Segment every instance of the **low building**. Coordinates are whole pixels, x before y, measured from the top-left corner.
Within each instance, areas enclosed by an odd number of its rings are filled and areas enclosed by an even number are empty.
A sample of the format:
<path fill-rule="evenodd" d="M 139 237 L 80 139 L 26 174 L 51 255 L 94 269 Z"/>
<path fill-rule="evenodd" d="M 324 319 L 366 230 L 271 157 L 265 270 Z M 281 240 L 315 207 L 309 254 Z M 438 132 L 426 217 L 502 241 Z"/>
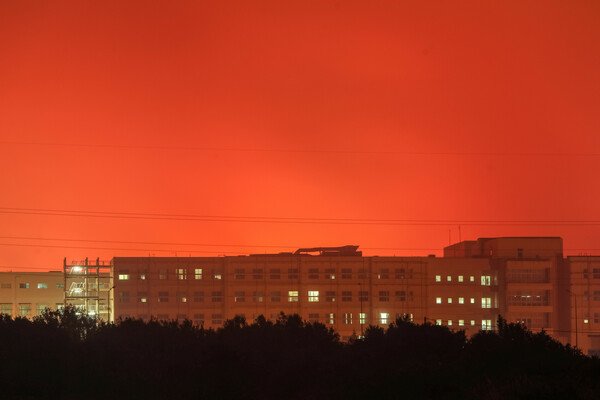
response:
<path fill-rule="evenodd" d="M 56 310 L 64 306 L 64 277 L 62 271 L 52 271 L 48 272 L 0 272 L 0 313 L 9 315 L 15 317 L 20 316 L 30 318 L 40 314 L 47 308 L 51 310 Z"/>

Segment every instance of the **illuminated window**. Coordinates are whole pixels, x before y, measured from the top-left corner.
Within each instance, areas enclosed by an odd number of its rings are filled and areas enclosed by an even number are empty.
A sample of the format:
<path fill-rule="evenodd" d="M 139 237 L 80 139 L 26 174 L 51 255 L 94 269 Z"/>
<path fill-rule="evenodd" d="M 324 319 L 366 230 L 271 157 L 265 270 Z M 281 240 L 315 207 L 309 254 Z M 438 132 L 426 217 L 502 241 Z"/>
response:
<path fill-rule="evenodd" d="M 288 302 L 298 302 L 298 291 L 288 291 Z"/>
<path fill-rule="evenodd" d="M 241 280 L 245 279 L 245 269 L 234 269 L 234 279 L 237 280 Z"/>
<path fill-rule="evenodd" d="M 363 325 L 367 323 L 367 314 L 365 313 L 359 313 L 359 322 L 362 326 Z"/>
<path fill-rule="evenodd" d="M 223 292 L 221 291 L 213 291 L 211 294 L 212 299 L 211 299 L 213 303 L 218 303 L 223 302 Z"/>
<path fill-rule="evenodd" d="M 311 302 L 319 302 L 319 291 L 308 291 L 308 301 Z"/>
<path fill-rule="evenodd" d="M 351 325 L 353 323 L 352 320 L 352 313 L 344 313 L 344 318 L 343 323 L 346 325 Z"/>
<path fill-rule="evenodd" d="M 194 269 L 194 279 L 196 280 L 200 280 L 202 279 L 203 271 L 201 268 L 198 268 Z"/>
<path fill-rule="evenodd" d="M 169 301 L 169 295 L 168 291 L 161 291 L 163 292 L 158 292 L 158 302 L 164 303 Z"/>
<path fill-rule="evenodd" d="M 452 320 L 448 320 L 448 326 L 452 326 L 453 325 L 453 321 Z"/>
<path fill-rule="evenodd" d="M 147 296 L 148 296 L 147 292 L 138 292 L 137 294 L 137 298 L 139 303 L 146 303 L 147 301 Z"/>
<path fill-rule="evenodd" d="M 379 301 L 382 302 L 389 302 L 389 291 L 379 291 Z"/>
<path fill-rule="evenodd" d="M 436 325 L 441 326 L 442 324 L 442 319 L 436 319 Z"/>
<path fill-rule="evenodd" d="M 436 275 L 435 277 L 435 281 L 437 282 L 441 282 L 441 275 Z"/>
<path fill-rule="evenodd" d="M 12 313 L 12 304 L 0 304 L 0 313 L 2 314 L 11 315 Z"/>
<path fill-rule="evenodd" d="M 130 295 L 128 291 L 118 292 L 118 298 L 120 303 L 129 303 L 130 299 Z"/>
<path fill-rule="evenodd" d="M 168 276 L 168 273 L 166 269 L 159 269 L 159 279 L 162 280 L 166 280 Z"/>
<path fill-rule="evenodd" d="M 458 303 L 460 304 L 464 304 L 464 299 L 463 297 L 459 297 L 458 299 Z"/>
<path fill-rule="evenodd" d="M 470 276 L 470 282 L 475 282 L 475 277 L 474 276 Z"/>
<path fill-rule="evenodd" d="M 129 280 L 130 277 L 128 273 L 121 273 L 123 274 L 119 274 L 118 277 L 119 280 Z"/>
<path fill-rule="evenodd" d="M 491 308 L 491 298 L 482 298 L 482 308 Z"/>
<path fill-rule="evenodd" d="M 328 323 L 332 325 L 336 324 L 335 323 L 335 314 L 333 313 L 329 313 L 328 316 Z"/>
<path fill-rule="evenodd" d="M 29 316 L 31 312 L 31 304 L 19 304 L 19 314 L 22 316 Z"/>
<path fill-rule="evenodd" d="M 590 321 L 586 318 L 583 320 L 584 324 L 588 324 L 589 322 Z"/>
<path fill-rule="evenodd" d="M 194 302 L 204 302 L 204 292 L 202 291 L 195 291 L 194 294 Z"/>
<path fill-rule="evenodd" d="M 380 324 L 388 324 L 389 322 L 389 313 L 380 313 Z"/>
<path fill-rule="evenodd" d="M 458 278 L 458 282 L 463 282 L 464 280 L 464 279 L 463 275 L 459 275 Z"/>
<path fill-rule="evenodd" d="M 491 284 L 491 277 L 488 275 L 483 275 L 485 276 L 481 276 L 481 285 L 486 286 L 490 286 Z"/>
<path fill-rule="evenodd" d="M 270 301 L 273 302 L 280 302 L 281 300 L 281 292 L 279 291 L 272 291 L 270 294 Z"/>
<path fill-rule="evenodd" d="M 308 279 L 318 279 L 318 274 L 319 270 L 317 269 L 309 269 L 308 272 Z"/>
<path fill-rule="evenodd" d="M 48 284 L 46 283 L 38 283 L 37 286 L 38 289 L 48 289 Z"/>
<path fill-rule="evenodd" d="M 464 326 L 464 320 L 460 319 L 459 320 L 459 326 Z"/>
<path fill-rule="evenodd" d="M 452 281 L 452 277 L 451 276 L 447 276 L 447 281 L 450 282 Z"/>
<path fill-rule="evenodd" d="M 222 280 L 222 272 L 219 270 L 214 270 L 213 273 L 213 280 Z"/>
<path fill-rule="evenodd" d="M 63 303 L 57 303 L 56 305 L 56 309 L 59 310 L 64 310 L 64 306 L 65 307 Z"/>
<path fill-rule="evenodd" d="M 335 302 L 336 300 L 336 292 L 334 291 L 326 291 L 325 294 L 326 302 Z"/>
<path fill-rule="evenodd" d="M 42 315 L 44 312 L 48 307 L 47 305 L 43 304 L 38 304 L 37 307 L 37 315 Z"/>
<path fill-rule="evenodd" d="M 139 273 L 138 278 L 141 280 L 146 280 L 147 276 L 145 272 L 141 272 L 143 273 Z"/>
<path fill-rule="evenodd" d="M 186 303 L 187 301 L 187 293 L 183 291 L 180 291 L 176 293 L 177 299 L 178 302 L 182 303 Z"/>
<path fill-rule="evenodd" d="M 342 291 L 342 302 L 351 302 L 352 300 L 352 291 Z"/>
<path fill-rule="evenodd" d="M 335 269 L 326 269 L 325 271 L 325 275 L 326 279 L 335 280 Z"/>
<path fill-rule="evenodd" d="M 257 303 L 262 303 L 264 300 L 264 293 L 261 291 L 255 291 L 253 294 L 253 301 Z"/>
<path fill-rule="evenodd" d="M 470 301 L 471 304 L 475 304 L 475 298 L 471 298 Z"/>
<path fill-rule="evenodd" d="M 57 289 L 64 289 L 64 283 L 57 283 L 56 286 Z"/>
<path fill-rule="evenodd" d="M 10 289 L 11 287 L 11 283 L 1 283 L 0 286 L 0 288 L 5 289 Z"/>
<path fill-rule="evenodd" d="M 346 268 L 342 268 L 341 271 L 341 278 L 344 279 L 352 279 L 352 269 Z"/>
<path fill-rule="evenodd" d="M 234 302 L 238 303 L 243 302 L 245 302 L 245 292 L 243 291 L 239 291 L 234 293 Z"/>
<path fill-rule="evenodd" d="M 270 269 L 270 276 L 269 274 L 270 279 L 280 279 L 281 275 L 280 269 Z"/>
<path fill-rule="evenodd" d="M 187 278 L 187 270 L 182 268 L 178 268 L 180 269 L 176 269 L 176 275 L 178 280 L 186 280 Z"/>
<path fill-rule="evenodd" d="M 447 301 L 448 299 L 448 304 L 452 304 L 452 300 L 453 302 L 452 298 L 448 298 Z"/>
<path fill-rule="evenodd" d="M 254 269 L 253 270 L 253 279 L 256 280 L 262 280 L 264 275 L 263 273 L 263 269 L 261 268 L 256 268 Z"/>
<path fill-rule="evenodd" d="M 488 320 L 482 320 L 482 327 L 481 329 L 485 331 L 490 330 L 492 330 L 492 325 L 491 320 L 487 319 Z"/>
<path fill-rule="evenodd" d="M 296 268 L 292 268 L 288 269 L 288 279 L 299 279 L 299 270 Z"/>
<path fill-rule="evenodd" d="M 378 278 L 379 279 L 389 279 L 389 269 L 382 269 L 379 271 Z"/>
<path fill-rule="evenodd" d="M 440 297 L 436 297 L 436 304 L 442 304 L 442 298 Z"/>
<path fill-rule="evenodd" d="M 471 320 L 471 326 L 475 326 L 475 320 Z"/>

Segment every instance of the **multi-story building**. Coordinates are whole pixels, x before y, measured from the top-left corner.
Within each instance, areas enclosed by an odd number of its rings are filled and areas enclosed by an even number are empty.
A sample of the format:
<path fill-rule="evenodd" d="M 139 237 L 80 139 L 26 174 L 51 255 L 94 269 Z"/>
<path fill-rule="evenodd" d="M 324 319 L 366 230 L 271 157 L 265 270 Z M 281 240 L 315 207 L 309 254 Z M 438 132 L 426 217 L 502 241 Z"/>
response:
<path fill-rule="evenodd" d="M 20 316 L 27 317 L 32 317 L 40 314 L 47 308 L 52 310 L 56 310 L 64 305 L 64 278 L 61 271 L 52 271 L 50 272 L 0 272 L 0 313 L 10 315 L 14 317 Z"/>

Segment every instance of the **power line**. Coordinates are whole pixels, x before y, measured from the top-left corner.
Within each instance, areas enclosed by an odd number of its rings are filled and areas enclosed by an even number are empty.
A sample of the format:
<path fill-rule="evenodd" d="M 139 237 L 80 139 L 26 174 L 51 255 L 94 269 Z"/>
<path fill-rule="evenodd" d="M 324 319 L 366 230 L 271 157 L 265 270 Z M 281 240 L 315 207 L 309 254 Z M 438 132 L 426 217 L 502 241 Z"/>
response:
<path fill-rule="evenodd" d="M 27 146 L 66 147 L 100 148 L 109 149 L 129 149 L 152 150 L 185 151 L 216 152 L 261 153 L 307 153 L 312 154 L 373 155 L 393 155 L 416 156 L 484 156 L 515 157 L 599 157 L 600 153 L 588 152 L 575 152 L 571 153 L 563 152 L 457 152 L 411 151 L 375 150 L 351 150 L 329 149 L 288 149 L 250 148 L 207 147 L 189 146 L 166 146 L 107 144 L 64 143 L 54 142 L 40 142 L 6 141 L 0 141 L 0 144 L 10 145 Z"/>

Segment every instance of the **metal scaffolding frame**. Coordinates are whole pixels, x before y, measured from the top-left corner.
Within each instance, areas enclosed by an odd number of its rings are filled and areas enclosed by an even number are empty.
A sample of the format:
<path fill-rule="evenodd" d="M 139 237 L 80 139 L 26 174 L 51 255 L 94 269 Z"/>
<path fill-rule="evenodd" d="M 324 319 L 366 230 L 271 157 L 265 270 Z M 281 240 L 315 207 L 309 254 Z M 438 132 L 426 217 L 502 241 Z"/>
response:
<path fill-rule="evenodd" d="M 100 261 L 98 257 L 94 265 L 90 265 L 87 258 L 79 262 L 74 261 L 68 265 L 65 257 L 63 266 L 64 282 L 64 302 L 65 306 L 72 305 L 80 312 L 107 322 L 114 322 L 114 284 L 113 269 L 110 262 Z"/>

